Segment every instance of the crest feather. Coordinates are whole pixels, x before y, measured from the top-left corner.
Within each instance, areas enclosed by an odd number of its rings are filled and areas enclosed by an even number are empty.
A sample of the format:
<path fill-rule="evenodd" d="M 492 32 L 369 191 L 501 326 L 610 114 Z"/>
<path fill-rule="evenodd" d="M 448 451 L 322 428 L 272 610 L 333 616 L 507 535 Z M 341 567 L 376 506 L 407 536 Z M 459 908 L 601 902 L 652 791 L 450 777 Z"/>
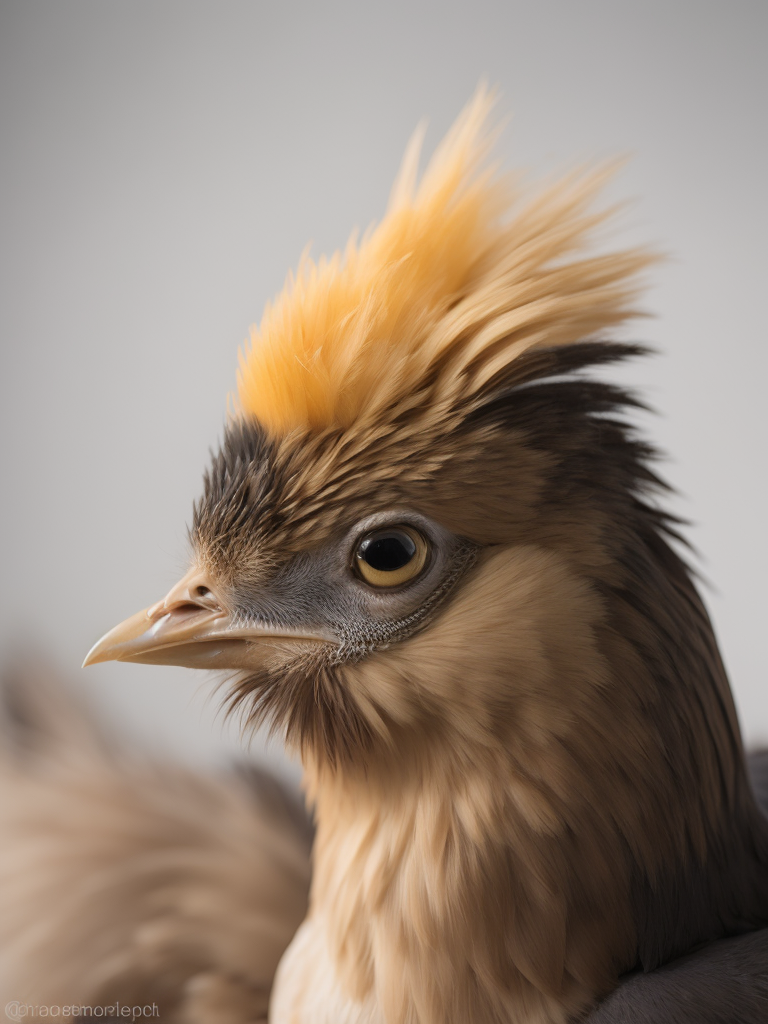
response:
<path fill-rule="evenodd" d="M 595 196 L 616 168 L 612 165 L 573 172 L 523 205 L 509 177 L 500 176 L 489 159 L 496 133 L 487 123 L 495 98 L 482 86 L 439 146 L 418 183 L 417 170 L 423 130 L 419 128 L 409 144 L 384 219 L 358 242 L 353 234 L 344 252 L 314 262 L 305 254 L 273 305 L 269 305 L 240 357 L 237 410 L 243 417 L 255 417 L 272 436 L 280 437 L 294 429 L 344 428 L 417 405 L 450 406 L 467 398 L 514 359 L 533 346 L 566 344 L 596 337 L 637 313 L 633 306 L 638 289 L 637 276 L 655 257 L 642 249 L 590 256 L 588 250 L 593 230 L 612 214 L 590 209 Z"/>

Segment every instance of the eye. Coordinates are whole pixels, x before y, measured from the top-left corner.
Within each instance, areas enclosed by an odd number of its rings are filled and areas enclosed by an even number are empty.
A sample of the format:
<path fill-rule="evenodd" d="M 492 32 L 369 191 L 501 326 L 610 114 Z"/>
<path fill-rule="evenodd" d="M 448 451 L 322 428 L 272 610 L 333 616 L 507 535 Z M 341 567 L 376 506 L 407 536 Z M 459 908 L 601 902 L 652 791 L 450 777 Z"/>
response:
<path fill-rule="evenodd" d="M 377 587 L 394 587 L 413 580 L 422 570 L 427 559 L 428 545 L 424 537 L 413 528 L 404 526 L 395 526 L 372 531 L 361 540 L 355 552 L 355 562 L 358 573 L 367 583 Z"/>

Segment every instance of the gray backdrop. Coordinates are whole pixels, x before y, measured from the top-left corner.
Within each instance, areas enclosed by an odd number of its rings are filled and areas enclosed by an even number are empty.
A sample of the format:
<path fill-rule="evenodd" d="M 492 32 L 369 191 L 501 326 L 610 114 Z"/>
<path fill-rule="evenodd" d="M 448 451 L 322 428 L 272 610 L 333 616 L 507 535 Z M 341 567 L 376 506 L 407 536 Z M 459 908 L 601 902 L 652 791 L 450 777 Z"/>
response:
<path fill-rule="evenodd" d="M 506 163 L 537 176 L 584 159 L 628 153 L 632 158 L 610 198 L 632 198 L 620 240 L 657 242 L 672 257 L 655 275 L 647 306 L 656 317 L 634 327 L 634 335 L 659 348 L 661 355 L 621 374 L 642 388 L 662 415 L 644 420 L 652 438 L 672 456 L 665 471 L 680 492 L 673 508 L 695 524 L 687 533 L 700 551 L 712 611 L 749 742 L 768 741 L 766 618 L 766 414 L 765 265 L 766 214 L 765 53 L 768 4 L 756 2 L 568 2 L 378 3 L 96 2 L 4 0 L 0 24 L 2 447 L 2 568 L 0 638 L 4 655 L 30 644 L 82 688 L 138 743 L 197 761 L 219 761 L 239 743 L 236 734 L 223 728 L 209 679 L 181 669 L 107 665 L 80 672 L 83 654 L 105 629 L 161 596 L 186 565 L 185 527 L 209 449 L 220 436 L 239 345 L 309 239 L 315 254 L 342 246 L 351 228 L 380 216 L 405 143 L 420 118 L 429 117 L 428 150 L 440 138 L 482 77 L 499 84 L 511 120 L 500 148 Z M 264 754 L 258 738 L 253 751 L 280 761 L 279 745 Z"/>

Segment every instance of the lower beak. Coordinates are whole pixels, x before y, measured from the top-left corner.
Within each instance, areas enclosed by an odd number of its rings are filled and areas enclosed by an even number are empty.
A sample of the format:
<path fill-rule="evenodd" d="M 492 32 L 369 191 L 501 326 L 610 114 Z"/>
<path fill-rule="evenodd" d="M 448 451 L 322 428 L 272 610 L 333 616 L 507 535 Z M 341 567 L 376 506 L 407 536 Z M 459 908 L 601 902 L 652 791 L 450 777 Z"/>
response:
<path fill-rule="evenodd" d="M 295 641 L 317 643 L 330 642 L 333 638 L 320 632 L 299 631 L 247 621 L 229 611 L 204 574 L 199 569 L 193 569 L 175 586 L 163 600 L 125 620 L 102 637 L 87 654 L 83 666 L 114 660 L 148 664 L 165 664 L 210 669 L 244 669 L 263 662 L 264 646 L 281 646 Z"/>

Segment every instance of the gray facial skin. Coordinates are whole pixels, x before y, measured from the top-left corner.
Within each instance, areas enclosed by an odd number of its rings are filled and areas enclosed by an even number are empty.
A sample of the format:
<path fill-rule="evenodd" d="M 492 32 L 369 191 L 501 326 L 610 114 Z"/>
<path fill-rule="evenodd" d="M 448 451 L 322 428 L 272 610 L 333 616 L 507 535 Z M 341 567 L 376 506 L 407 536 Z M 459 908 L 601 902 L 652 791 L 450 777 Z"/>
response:
<path fill-rule="evenodd" d="M 235 584 L 232 597 L 235 608 L 234 618 L 238 628 L 254 625 L 305 629 L 325 637 L 338 648 L 333 660 L 344 661 L 355 660 L 374 650 L 406 637 L 424 624 L 476 557 L 476 547 L 450 533 L 424 516 L 409 510 L 392 510 L 367 517 L 336 540 L 315 551 L 301 553 L 279 568 L 267 584 L 249 593 Z M 425 567 L 413 581 L 393 588 L 374 587 L 360 578 L 353 566 L 355 552 L 362 539 L 375 529 L 409 525 L 427 541 L 428 553 Z"/>

